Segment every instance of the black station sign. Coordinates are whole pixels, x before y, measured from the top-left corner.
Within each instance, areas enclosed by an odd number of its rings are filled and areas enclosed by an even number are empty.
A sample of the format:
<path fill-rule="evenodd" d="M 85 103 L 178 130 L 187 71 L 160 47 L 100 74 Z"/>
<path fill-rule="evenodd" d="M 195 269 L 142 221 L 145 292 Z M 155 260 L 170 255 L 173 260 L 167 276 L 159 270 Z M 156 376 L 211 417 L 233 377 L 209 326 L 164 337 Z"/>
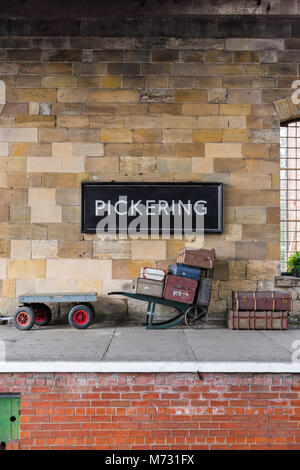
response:
<path fill-rule="evenodd" d="M 222 233 L 222 183 L 216 183 L 91 183 L 82 183 L 82 233 L 92 233 L 155 234 L 162 234 L 166 236 L 170 234 L 213 233 Z"/>

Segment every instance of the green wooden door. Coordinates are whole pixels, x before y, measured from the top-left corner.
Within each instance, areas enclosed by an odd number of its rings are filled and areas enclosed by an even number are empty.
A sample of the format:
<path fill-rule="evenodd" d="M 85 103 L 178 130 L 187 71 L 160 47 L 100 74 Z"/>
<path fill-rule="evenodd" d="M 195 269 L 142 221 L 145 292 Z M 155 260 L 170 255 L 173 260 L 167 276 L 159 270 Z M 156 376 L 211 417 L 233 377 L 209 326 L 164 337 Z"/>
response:
<path fill-rule="evenodd" d="M 20 420 L 19 416 L 20 406 L 20 397 L 0 397 L 0 442 L 6 442 L 10 440 L 14 440 L 19 439 L 19 426 Z"/>

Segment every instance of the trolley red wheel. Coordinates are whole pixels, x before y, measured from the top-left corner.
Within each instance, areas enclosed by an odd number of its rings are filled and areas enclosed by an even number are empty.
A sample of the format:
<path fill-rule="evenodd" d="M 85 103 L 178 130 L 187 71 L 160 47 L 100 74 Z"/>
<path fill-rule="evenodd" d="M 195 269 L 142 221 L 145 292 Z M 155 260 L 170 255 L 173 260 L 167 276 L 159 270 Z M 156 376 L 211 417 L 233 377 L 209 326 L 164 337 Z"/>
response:
<path fill-rule="evenodd" d="M 91 323 L 94 317 L 94 314 L 91 308 L 85 305 L 76 305 L 70 309 L 68 316 L 68 320 L 71 326 L 78 329 L 84 329 L 88 327 Z"/>
<path fill-rule="evenodd" d="M 15 312 L 13 316 L 13 322 L 16 328 L 20 330 L 27 330 L 31 329 L 35 322 L 35 315 L 33 309 L 29 307 L 19 307 Z"/>
<path fill-rule="evenodd" d="M 41 326 L 45 326 L 50 322 L 52 318 L 52 314 L 50 309 L 47 305 L 40 303 L 42 304 L 32 304 L 32 308 L 35 314 L 35 324 Z"/>

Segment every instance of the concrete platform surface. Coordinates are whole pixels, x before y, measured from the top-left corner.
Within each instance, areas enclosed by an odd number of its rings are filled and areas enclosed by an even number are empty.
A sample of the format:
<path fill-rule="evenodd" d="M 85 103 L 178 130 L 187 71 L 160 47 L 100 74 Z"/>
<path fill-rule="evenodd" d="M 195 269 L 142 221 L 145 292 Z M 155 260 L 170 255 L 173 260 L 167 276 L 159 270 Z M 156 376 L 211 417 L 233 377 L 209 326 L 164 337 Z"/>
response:
<path fill-rule="evenodd" d="M 143 326 L 102 327 L 94 325 L 85 330 L 77 330 L 65 325 L 53 325 L 41 328 L 35 327 L 29 331 L 20 331 L 9 325 L 0 325 L 0 372 L 68 371 L 87 372 L 222 372 L 300 372 L 300 329 L 293 329 L 285 331 L 233 331 L 226 329 L 205 329 L 195 330 L 184 327 L 162 330 L 146 330 Z"/>

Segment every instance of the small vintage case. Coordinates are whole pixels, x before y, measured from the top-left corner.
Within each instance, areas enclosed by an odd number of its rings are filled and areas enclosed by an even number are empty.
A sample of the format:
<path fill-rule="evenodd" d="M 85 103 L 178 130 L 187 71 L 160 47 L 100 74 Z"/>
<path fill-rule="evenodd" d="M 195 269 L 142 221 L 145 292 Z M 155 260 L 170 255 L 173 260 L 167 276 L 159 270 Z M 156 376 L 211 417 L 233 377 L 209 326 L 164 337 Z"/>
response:
<path fill-rule="evenodd" d="M 212 287 L 213 279 L 209 278 L 201 278 L 199 282 L 197 296 L 196 304 L 199 305 L 208 306 L 210 299 Z"/>
<path fill-rule="evenodd" d="M 194 300 L 195 294 L 197 288 L 197 284 L 198 284 L 196 280 L 171 275 L 167 275 L 165 283 L 164 291 L 163 295 L 166 299 L 189 304 L 192 304 Z"/>
<path fill-rule="evenodd" d="M 164 281 L 166 275 L 166 271 L 162 269 L 159 269 L 147 267 L 143 267 L 140 271 L 140 278 L 142 278 L 159 281 Z"/>
<path fill-rule="evenodd" d="M 215 262 L 216 254 L 214 249 L 210 250 L 204 249 L 198 249 L 196 250 L 192 249 L 186 248 L 179 251 L 177 258 L 177 262 L 192 266 L 209 269 L 213 269 Z"/>
<path fill-rule="evenodd" d="M 180 263 L 176 263 L 168 266 L 168 273 L 181 277 L 183 277 L 191 279 L 199 280 L 201 276 L 201 269 L 197 267 L 189 266 L 185 264 Z"/>
<path fill-rule="evenodd" d="M 233 300 L 233 310 L 237 311 L 240 310 L 256 310 L 256 297 L 255 292 L 251 291 L 244 291 L 246 292 L 238 291 L 234 291 L 232 292 Z"/>
<path fill-rule="evenodd" d="M 292 296 L 290 292 L 285 292 L 275 291 L 274 294 L 274 300 L 275 305 L 274 310 L 279 311 L 291 311 L 292 309 Z"/>
<path fill-rule="evenodd" d="M 162 298 L 163 296 L 164 283 L 160 281 L 139 278 L 134 280 L 133 279 L 132 287 L 132 291 L 139 294 L 148 295 L 156 297 Z"/>

